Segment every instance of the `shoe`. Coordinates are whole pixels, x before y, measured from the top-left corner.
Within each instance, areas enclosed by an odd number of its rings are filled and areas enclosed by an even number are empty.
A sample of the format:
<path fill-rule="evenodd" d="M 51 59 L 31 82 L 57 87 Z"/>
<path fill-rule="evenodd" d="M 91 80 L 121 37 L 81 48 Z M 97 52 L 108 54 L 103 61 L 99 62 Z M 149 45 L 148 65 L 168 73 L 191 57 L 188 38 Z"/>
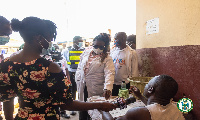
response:
<path fill-rule="evenodd" d="M 76 112 L 75 111 L 71 111 L 70 115 L 76 115 Z"/>
<path fill-rule="evenodd" d="M 71 117 L 67 114 L 65 114 L 64 117 L 68 119 Z"/>
<path fill-rule="evenodd" d="M 63 117 L 69 119 L 70 117 L 68 114 L 64 113 L 65 114 L 60 114 L 62 118 Z"/>

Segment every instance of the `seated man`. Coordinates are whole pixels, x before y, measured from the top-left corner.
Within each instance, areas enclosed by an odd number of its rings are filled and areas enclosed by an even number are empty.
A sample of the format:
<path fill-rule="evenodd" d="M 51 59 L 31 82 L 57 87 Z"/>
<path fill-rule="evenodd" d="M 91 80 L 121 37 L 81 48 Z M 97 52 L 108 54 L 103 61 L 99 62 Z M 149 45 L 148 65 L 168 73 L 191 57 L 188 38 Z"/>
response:
<path fill-rule="evenodd" d="M 118 118 L 117 120 L 185 120 L 185 119 L 182 114 L 178 109 L 177 107 L 171 100 L 176 94 L 178 90 L 178 85 L 176 81 L 171 77 L 167 75 L 159 75 L 150 80 L 148 84 L 145 86 L 144 91 L 144 96 L 141 95 L 140 91 L 136 87 L 132 88 L 131 89 L 132 92 L 148 106 L 142 107 L 136 107 L 131 109 L 123 116 Z M 102 115 L 102 118 L 105 120 L 111 120 L 113 119 L 110 113 L 101 111 Z"/>

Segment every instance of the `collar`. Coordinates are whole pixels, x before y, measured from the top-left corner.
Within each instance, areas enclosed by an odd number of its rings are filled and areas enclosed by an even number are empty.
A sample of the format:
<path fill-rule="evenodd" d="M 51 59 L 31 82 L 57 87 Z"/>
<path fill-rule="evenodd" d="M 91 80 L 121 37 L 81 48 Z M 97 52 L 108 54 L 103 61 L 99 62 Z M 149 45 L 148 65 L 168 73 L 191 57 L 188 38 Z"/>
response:
<path fill-rule="evenodd" d="M 120 50 L 120 48 L 119 47 L 115 47 L 115 50 L 121 51 L 126 51 L 127 50 L 129 46 L 127 44 L 126 47 L 124 49 Z"/>

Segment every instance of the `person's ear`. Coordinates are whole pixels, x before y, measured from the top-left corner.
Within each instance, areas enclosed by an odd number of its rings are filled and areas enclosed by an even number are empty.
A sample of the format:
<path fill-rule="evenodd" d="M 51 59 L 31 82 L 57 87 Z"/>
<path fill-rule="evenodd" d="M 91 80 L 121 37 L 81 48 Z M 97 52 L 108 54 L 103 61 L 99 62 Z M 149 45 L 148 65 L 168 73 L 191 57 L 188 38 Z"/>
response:
<path fill-rule="evenodd" d="M 152 87 L 151 87 L 147 89 L 148 93 L 150 93 L 150 94 L 154 92 L 154 88 Z"/>

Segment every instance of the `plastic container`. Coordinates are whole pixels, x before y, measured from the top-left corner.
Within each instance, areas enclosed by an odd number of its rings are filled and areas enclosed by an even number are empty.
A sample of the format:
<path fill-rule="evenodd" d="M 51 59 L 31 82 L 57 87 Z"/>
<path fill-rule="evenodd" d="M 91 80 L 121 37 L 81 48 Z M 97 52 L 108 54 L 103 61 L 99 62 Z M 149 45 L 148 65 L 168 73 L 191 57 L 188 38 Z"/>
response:
<path fill-rule="evenodd" d="M 125 81 L 122 81 L 121 86 L 121 90 L 125 90 L 126 89 L 126 85 Z"/>

